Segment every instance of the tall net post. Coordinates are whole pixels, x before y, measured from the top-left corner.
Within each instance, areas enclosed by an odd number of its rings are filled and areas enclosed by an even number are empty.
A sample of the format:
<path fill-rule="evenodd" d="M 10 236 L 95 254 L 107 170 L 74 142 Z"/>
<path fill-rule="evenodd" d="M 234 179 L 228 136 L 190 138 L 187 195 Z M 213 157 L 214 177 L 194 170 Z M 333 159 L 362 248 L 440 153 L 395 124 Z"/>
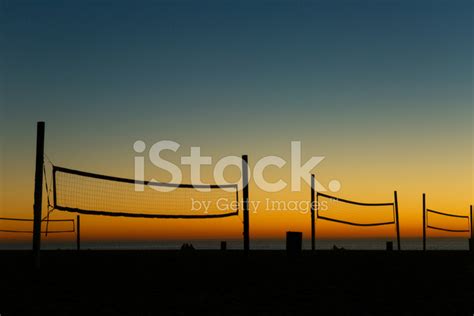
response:
<path fill-rule="evenodd" d="M 423 233 L 422 239 L 423 243 L 423 251 L 426 251 L 426 196 L 424 192 L 423 194 L 422 201 L 423 207 L 422 211 Z"/>
<path fill-rule="evenodd" d="M 315 178 L 314 174 L 311 174 L 311 247 L 312 251 L 315 251 Z"/>
<path fill-rule="evenodd" d="M 44 153 L 44 146 L 45 124 L 44 122 L 37 122 L 36 156 L 35 177 L 34 195 L 33 218 L 33 237 L 32 244 L 34 261 L 34 265 L 36 269 L 40 269 L 40 258 L 41 236 L 42 202 L 43 179 Z"/>
<path fill-rule="evenodd" d="M 400 231 L 399 219 L 398 200 L 397 195 L 397 191 L 394 191 L 394 202 L 395 212 L 396 224 L 397 242 L 398 249 L 400 252 L 401 248 Z"/>
<path fill-rule="evenodd" d="M 243 229 L 244 249 L 244 253 L 248 255 L 249 249 L 249 239 L 250 241 L 249 232 L 249 199 L 248 186 L 249 182 L 248 175 L 248 156 L 243 154 L 242 159 L 242 172 L 243 194 Z"/>

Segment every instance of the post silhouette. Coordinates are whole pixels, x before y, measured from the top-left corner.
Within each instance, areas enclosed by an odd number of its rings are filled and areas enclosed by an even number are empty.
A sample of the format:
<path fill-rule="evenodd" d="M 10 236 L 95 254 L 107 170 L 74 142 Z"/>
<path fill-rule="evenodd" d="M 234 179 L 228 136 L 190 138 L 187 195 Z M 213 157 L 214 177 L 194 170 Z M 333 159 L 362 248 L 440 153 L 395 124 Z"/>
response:
<path fill-rule="evenodd" d="M 422 223 L 423 221 L 423 251 L 426 251 L 426 197 L 425 193 L 423 193 L 422 204 L 423 204 L 423 208 L 422 212 L 423 218 Z"/>
<path fill-rule="evenodd" d="M 248 156 L 243 154 L 242 159 L 242 172 L 243 194 L 243 230 L 244 252 L 247 255 L 249 251 L 249 239 L 250 241 L 249 232 L 249 192 L 248 185 L 249 187 L 248 164 Z"/>
<path fill-rule="evenodd" d="M 394 204 L 395 208 L 396 224 L 397 242 L 398 251 L 402 250 L 401 249 L 400 230 L 399 219 L 398 200 L 397 195 L 397 191 L 394 191 Z"/>
<path fill-rule="evenodd" d="M 303 235 L 302 232 L 287 232 L 286 235 L 286 246 L 287 256 L 290 257 L 296 257 L 301 255 L 302 247 L 302 239 Z"/>
<path fill-rule="evenodd" d="M 40 259 L 41 237 L 41 228 L 42 206 L 43 177 L 44 159 L 44 146 L 45 124 L 44 122 L 37 122 L 36 156 L 35 175 L 34 195 L 33 216 L 33 237 L 32 244 L 34 261 L 34 265 L 36 269 L 40 269 Z"/>
<path fill-rule="evenodd" d="M 315 251 L 315 178 L 314 174 L 311 174 L 311 247 L 312 251 Z"/>
<path fill-rule="evenodd" d="M 76 237 L 77 251 L 80 251 L 80 246 L 81 242 L 80 235 L 80 215 L 77 215 L 76 220 Z"/>
<path fill-rule="evenodd" d="M 472 253 L 474 250 L 474 237 L 473 226 L 474 228 L 473 221 L 473 207 L 474 206 L 470 205 L 470 235 L 469 248 Z"/>
<path fill-rule="evenodd" d="M 314 227 L 315 225 L 314 235 L 315 236 L 316 233 L 316 219 L 318 218 L 319 214 L 319 196 L 315 190 L 315 202 L 316 200 L 315 204 L 316 204 L 315 212 Z M 314 237 L 314 239 L 316 238 Z"/>

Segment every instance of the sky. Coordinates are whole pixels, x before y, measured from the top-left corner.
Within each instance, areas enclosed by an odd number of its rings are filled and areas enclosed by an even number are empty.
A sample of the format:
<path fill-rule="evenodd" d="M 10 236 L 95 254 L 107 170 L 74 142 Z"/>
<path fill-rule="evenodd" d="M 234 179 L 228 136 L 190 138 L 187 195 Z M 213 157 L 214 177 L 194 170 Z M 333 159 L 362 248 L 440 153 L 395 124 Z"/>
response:
<path fill-rule="evenodd" d="M 0 214 L 9 217 L 32 217 L 36 121 L 46 121 L 45 152 L 55 165 L 122 177 L 134 177 L 134 142 L 139 139 L 150 145 L 160 140 L 172 140 L 181 144 L 179 151 L 168 156 L 173 160 L 188 154 L 191 146 L 200 146 L 202 153 L 213 157 L 213 163 L 223 156 L 248 154 L 250 166 L 263 156 L 276 155 L 290 160 L 290 141 L 301 141 L 303 162 L 313 156 L 325 156 L 324 161 L 313 170 L 323 186 L 335 179 L 341 183 L 340 196 L 362 201 L 392 202 L 394 190 L 398 192 L 402 238 L 421 234 L 421 194 L 427 193 L 428 207 L 465 215 L 474 198 L 472 71 L 472 1 L 397 1 L 383 0 L 297 1 L 45 1 L 3 0 L 1 8 L 1 123 Z M 115 240 L 201 238 L 241 238 L 242 226 L 239 218 L 193 221 L 147 220 L 83 216 L 82 227 L 84 240 Z M 301 231 L 309 238 L 310 221 L 307 213 L 260 211 L 251 215 L 251 238 L 283 238 L 287 230 Z M 355 228 L 317 221 L 317 233 L 319 238 L 380 236 L 394 238 L 394 227 L 374 228 Z M 309 200 L 309 187 L 304 185 L 301 192 L 286 191 L 269 195 L 250 184 L 250 199 Z M 269 180 L 290 179 L 289 167 L 272 167 L 267 170 Z M 146 177 L 169 181 L 166 173 L 148 165 Z M 10 241 L 29 237 L 3 233 L 0 238 Z M 54 212 L 55 218 L 73 218 L 71 214 Z M 373 219 L 379 215 L 368 212 L 359 216 Z M 446 235 L 430 232 L 434 237 Z"/>

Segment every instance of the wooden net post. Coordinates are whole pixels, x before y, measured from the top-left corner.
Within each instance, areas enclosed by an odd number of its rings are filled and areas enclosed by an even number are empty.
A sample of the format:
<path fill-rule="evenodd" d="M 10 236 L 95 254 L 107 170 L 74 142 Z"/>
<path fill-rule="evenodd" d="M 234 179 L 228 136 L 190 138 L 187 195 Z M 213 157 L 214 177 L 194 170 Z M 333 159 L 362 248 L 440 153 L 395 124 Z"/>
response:
<path fill-rule="evenodd" d="M 314 174 L 311 174 L 311 247 L 312 251 L 315 251 L 315 207 L 319 207 L 315 205 L 315 178 Z"/>
<path fill-rule="evenodd" d="M 80 251 L 81 245 L 80 227 L 80 215 L 77 215 L 76 220 L 76 237 L 77 251 Z"/>
<path fill-rule="evenodd" d="M 242 171 L 243 193 L 243 231 L 244 253 L 248 255 L 249 249 L 249 243 L 250 239 L 249 228 L 249 190 L 248 185 L 249 187 L 248 164 L 248 156 L 243 154 L 242 159 Z"/>
<path fill-rule="evenodd" d="M 423 251 L 426 251 L 426 197 L 425 193 L 423 193 L 423 197 L 422 201 L 423 207 L 422 213 L 423 231 Z"/>
<path fill-rule="evenodd" d="M 40 267 L 40 259 L 41 237 L 42 204 L 43 180 L 44 156 L 44 146 L 45 124 L 44 122 L 38 122 L 37 125 L 36 156 L 34 194 L 33 217 L 33 238 L 32 243 L 34 262 L 34 267 L 39 270 Z"/>
<path fill-rule="evenodd" d="M 397 245 L 399 252 L 401 249 L 400 230 L 399 218 L 398 201 L 397 195 L 397 191 L 394 191 L 394 204 L 395 208 L 396 224 L 397 241 Z"/>

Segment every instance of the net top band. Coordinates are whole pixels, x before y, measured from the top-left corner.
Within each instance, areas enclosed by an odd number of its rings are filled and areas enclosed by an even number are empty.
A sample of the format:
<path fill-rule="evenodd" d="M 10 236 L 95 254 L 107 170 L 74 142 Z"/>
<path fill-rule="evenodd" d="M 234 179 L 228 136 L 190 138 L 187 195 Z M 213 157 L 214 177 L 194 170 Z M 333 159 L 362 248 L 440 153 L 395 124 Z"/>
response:
<path fill-rule="evenodd" d="M 322 196 L 328 198 L 334 199 L 340 202 L 363 206 L 393 206 L 394 204 L 393 202 L 385 203 L 370 203 L 358 202 L 340 198 L 326 194 L 318 192 L 316 192 L 317 196 Z"/>
<path fill-rule="evenodd" d="M 446 213 L 430 209 L 426 209 L 427 212 L 429 212 L 441 215 L 452 217 L 460 218 L 469 219 L 469 216 L 458 215 L 454 214 Z"/>

